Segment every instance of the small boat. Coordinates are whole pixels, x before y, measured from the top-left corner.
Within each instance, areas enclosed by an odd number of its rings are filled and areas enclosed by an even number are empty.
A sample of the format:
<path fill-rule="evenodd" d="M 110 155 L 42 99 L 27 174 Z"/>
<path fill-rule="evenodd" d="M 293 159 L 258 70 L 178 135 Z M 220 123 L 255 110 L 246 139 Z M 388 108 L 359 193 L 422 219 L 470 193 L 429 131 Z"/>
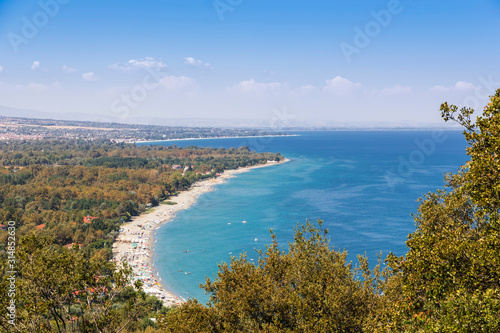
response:
<path fill-rule="evenodd" d="M 248 222 L 246 221 L 242 221 L 243 224 L 246 224 Z"/>
<path fill-rule="evenodd" d="M 257 242 L 258 240 L 258 238 L 255 238 L 254 241 Z"/>

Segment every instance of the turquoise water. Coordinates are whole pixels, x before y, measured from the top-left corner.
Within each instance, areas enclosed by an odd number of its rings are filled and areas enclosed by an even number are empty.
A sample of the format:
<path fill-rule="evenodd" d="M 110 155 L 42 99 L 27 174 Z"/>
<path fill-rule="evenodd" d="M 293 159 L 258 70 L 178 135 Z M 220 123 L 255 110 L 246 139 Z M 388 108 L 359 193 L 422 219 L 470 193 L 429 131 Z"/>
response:
<path fill-rule="evenodd" d="M 158 229 L 155 234 L 154 263 L 165 285 L 184 298 L 194 297 L 205 302 L 209 297 L 198 286 L 205 281 L 205 276 L 212 277 L 218 270 L 217 264 L 245 252 L 250 259 L 258 260 L 256 249 L 262 249 L 271 241 L 269 229 L 273 229 L 282 245 L 292 240 L 295 225 L 308 219 L 323 219 L 333 245 L 338 249 L 346 249 L 349 254 L 348 259 L 355 261 L 357 254 L 367 254 L 372 264 L 376 264 L 376 254 L 382 251 L 385 256 L 391 251 L 398 255 L 406 254 L 406 237 L 415 227 L 411 214 L 416 212 L 418 205 L 416 201 L 423 194 L 443 186 L 443 172 L 453 172 L 467 161 L 462 133 L 449 131 L 436 133 L 428 131 L 399 132 L 395 131 L 360 132 L 297 132 L 298 136 L 270 138 L 193 140 L 157 143 L 157 144 L 185 146 L 236 147 L 247 145 L 253 150 L 279 152 L 292 160 L 288 163 L 257 169 L 241 174 L 225 183 L 216 186 L 216 190 L 202 195 L 194 206 L 179 213 L 174 220 Z"/>

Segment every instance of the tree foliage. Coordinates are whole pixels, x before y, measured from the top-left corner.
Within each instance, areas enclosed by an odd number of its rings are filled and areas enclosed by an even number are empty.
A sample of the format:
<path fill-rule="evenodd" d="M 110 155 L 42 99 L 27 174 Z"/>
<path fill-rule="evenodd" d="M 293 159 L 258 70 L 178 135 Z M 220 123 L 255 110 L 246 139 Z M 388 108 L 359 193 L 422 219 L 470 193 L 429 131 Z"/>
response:
<path fill-rule="evenodd" d="M 82 140 L 45 140 L 34 142 L 0 142 L 0 163 L 5 166 L 0 168 L 0 220 L 5 222 L 11 220 L 16 222 L 16 234 L 20 236 L 33 232 L 52 237 L 59 246 L 77 242 L 87 249 L 107 249 L 110 257 L 112 241 L 121 223 L 145 211 L 149 205 L 156 206 L 162 200 L 182 190 L 188 189 L 196 181 L 216 176 L 217 172 L 249 165 L 264 163 L 275 158 L 275 154 L 251 152 L 247 150 L 190 147 L 186 148 L 155 146 L 138 146 L 112 143 L 107 141 L 89 142 Z M 4 245 L 8 234 L 0 229 L 0 259 L 5 259 Z M 83 216 L 99 217 L 88 224 L 83 223 Z M 40 225 L 42 230 L 36 229 Z"/>
<path fill-rule="evenodd" d="M 261 255 L 258 265 L 248 261 L 244 255 L 232 259 L 230 264 L 223 263 L 219 267 L 219 273 L 214 281 L 208 278 L 203 288 L 210 296 L 209 304 L 206 308 L 193 299 L 164 318 L 162 324 L 166 332 L 361 332 L 363 321 L 370 313 L 376 297 L 371 282 L 371 278 L 366 266 L 355 269 L 346 260 L 347 253 L 338 251 L 330 247 L 326 230 L 321 227 L 322 221 L 318 221 L 318 225 L 309 223 L 297 227 L 293 243 L 289 243 L 289 251 L 282 251 L 273 233 L 273 242 Z M 368 272 L 363 283 L 355 274 Z M 365 258 L 360 258 L 360 262 L 366 264 Z"/>
<path fill-rule="evenodd" d="M 16 270 L 16 326 L 9 325 L 6 313 L 7 304 L 10 300 L 7 296 L 8 281 L 4 275 L 1 285 L 0 302 L 0 327 L 10 332 L 119 332 L 131 322 L 142 316 L 148 309 L 141 305 L 146 295 L 140 292 L 140 283 L 135 285 L 128 298 L 120 303 L 115 302 L 115 298 L 121 295 L 127 287 L 131 270 L 126 264 L 121 267 L 101 259 L 98 255 L 90 258 L 76 247 L 72 249 L 67 249 L 56 246 L 50 238 L 32 235 L 21 238 L 16 254 L 17 265 Z"/>
<path fill-rule="evenodd" d="M 251 152 L 247 149 L 233 149 L 158 147 L 119 144 L 103 141 L 89 142 L 82 140 L 44 140 L 37 142 L 1 142 L 0 169 L 0 220 L 15 221 L 15 236 L 19 241 L 16 257 L 19 263 L 17 284 L 18 332 L 115 332 L 126 326 L 128 330 L 134 331 L 154 326 L 148 315 L 155 316 L 163 304 L 155 297 L 148 297 L 139 289 L 126 287 L 129 268 L 117 269 L 110 261 L 112 244 L 122 222 L 146 210 L 148 204 L 154 206 L 167 197 L 189 187 L 196 181 L 215 176 L 218 171 L 263 163 L 275 159 L 275 154 Z M 4 266 L 7 262 L 8 232 L 0 229 L 0 263 Z M 1 290 L 0 301 L 3 307 L 9 301 L 7 294 L 6 265 L 0 269 Z M 5 321 L 6 305 L 0 311 L 2 318 L 0 327 L 12 329 Z M 62 247 L 72 243 L 80 244 L 82 248 L 67 249 Z M 89 215 L 93 217 L 91 223 L 84 223 L 83 217 Z"/>
<path fill-rule="evenodd" d="M 500 88 L 474 123 L 471 119 L 474 110 L 465 107 L 459 111 L 456 106 L 445 103 L 440 107 L 445 120 L 455 120 L 465 127 L 465 137 L 469 145 L 467 152 L 471 160 L 455 174 L 446 176 L 446 189 L 425 195 L 415 218 L 417 230 L 409 236 L 407 243 L 409 250 L 404 258 L 389 257 L 389 262 L 394 271 L 393 279 L 400 279 L 402 291 L 394 307 L 387 312 L 385 327 L 394 331 L 465 332 L 500 332 L 500 244 L 499 201 L 500 179 L 498 175 L 500 168 Z"/>

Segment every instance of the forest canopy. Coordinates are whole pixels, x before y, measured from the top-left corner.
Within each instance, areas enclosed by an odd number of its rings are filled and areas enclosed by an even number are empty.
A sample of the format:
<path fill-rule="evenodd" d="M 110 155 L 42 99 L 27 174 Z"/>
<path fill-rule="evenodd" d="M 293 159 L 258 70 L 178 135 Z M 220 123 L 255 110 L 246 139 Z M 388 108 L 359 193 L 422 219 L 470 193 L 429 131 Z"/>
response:
<path fill-rule="evenodd" d="M 140 285 L 128 286 L 130 271 L 126 266 L 122 270 L 109 261 L 112 257 L 112 244 L 123 222 L 157 205 L 166 198 L 188 189 L 197 181 L 217 176 L 225 170 L 283 160 L 280 154 L 251 152 L 248 147 L 224 149 L 190 147 L 186 148 L 115 143 L 105 140 L 55 140 L 0 142 L 0 218 L 3 224 L 0 233 L 1 318 L 0 327 L 9 327 L 5 320 L 8 281 L 6 271 L 13 271 L 7 266 L 12 235 L 7 227 L 9 221 L 15 222 L 15 237 L 18 241 L 18 272 L 17 286 L 23 290 L 18 299 L 20 332 L 67 332 L 79 331 L 114 332 L 125 325 L 130 329 L 154 325 L 148 318 L 155 315 L 163 306 L 155 297 L 145 296 Z M 102 297 L 95 297 L 95 290 L 102 291 Z M 87 305 L 83 305 L 82 295 L 86 295 Z"/>

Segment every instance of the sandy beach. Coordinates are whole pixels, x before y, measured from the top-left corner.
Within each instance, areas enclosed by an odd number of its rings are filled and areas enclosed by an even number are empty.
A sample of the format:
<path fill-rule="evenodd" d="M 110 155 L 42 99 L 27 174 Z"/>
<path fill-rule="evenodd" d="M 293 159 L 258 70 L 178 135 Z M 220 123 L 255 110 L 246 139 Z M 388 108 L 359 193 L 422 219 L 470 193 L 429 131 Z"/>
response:
<path fill-rule="evenodd" d="M 214 190 L 213 186 L 225 182 L 228 178 L 232 178 L 237 174 L 250 171 L 251 169 L 265 167 L 280 164 L 290 160 L 286 159 L 280 163 L 274 162 L 269 162 L 265 164 L 232 170 L 228 170 L 216 178 L 207 179 L 193 184 L 189 190 L 181 192 L 175 196 L 169 198 L 168 200 L 177 203 L 173 205 L 161 204 L 150 211 L 133 218 L 132 221 L 124 223 L 121 228 L 118 236 L 113 245 L 113 257 L 116 262 L 127 261 L 133 269 L 133 273 L 132 282 L 140 278 L 143 283 L 143 288 L 146 293 L 156 296 L 163 301 L 165 306 L 173 306 L 178 305 L 184 301 L 183 299 L 166 290 L 162 284 L 159 275 L 154 269 L 151 261 L 153 240 L 152 234 L 154 230 L 162 224 L 172 220 L 176 213 L 193 205 L 201 194 Z"/>

